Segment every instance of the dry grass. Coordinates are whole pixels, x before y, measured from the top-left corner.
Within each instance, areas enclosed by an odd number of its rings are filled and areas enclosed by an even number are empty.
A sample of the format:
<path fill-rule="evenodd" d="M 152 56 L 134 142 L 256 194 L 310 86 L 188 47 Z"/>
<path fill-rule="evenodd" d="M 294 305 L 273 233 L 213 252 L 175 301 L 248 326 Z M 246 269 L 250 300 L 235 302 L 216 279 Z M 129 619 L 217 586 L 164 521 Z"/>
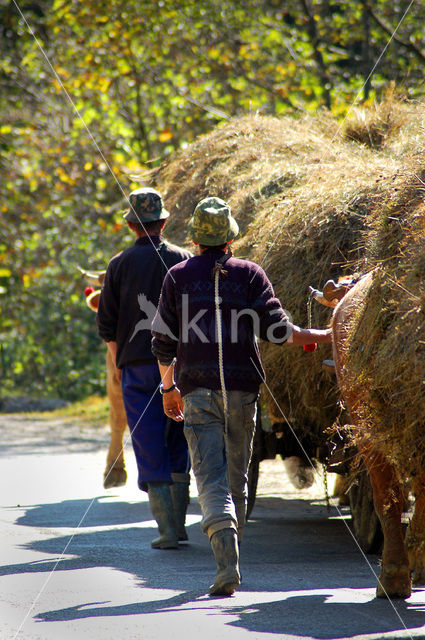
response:
<path fill-rule="evenodd" d="M 308 286 L 322 287 L 327 279 L 358 271 L 367 271 L 387 258 L 392 249 L 385 248 L 385 233 L 378 230 L 382 227 L 381 211 L 392 212 L 406 189 L 407 151 L 411 155 L 420 151 L 418 123 L 423 116 L 423 106 L 395 105 L 394 100 L 390 112 L 399 114 L 391 121 L 387 118 L 385 143 L 378 149 L 347 139 L 347 128 L 343 132 L 328 115 L 298 119 L 251 116 L 231 121 L 201 138 L 152 175 L 152 181 L 164 194 L 166 205 L 172 215 L 166 234 L 172 241 L 187 245 L 186 224 L 197 202 L 208 195 L 217 195 L 228 201 L 241 228 L 242 236 L 234 245 L 236 255 L 256 261 L 265 268 L 283 305 L 291 314 L 295 323 L 305 327 L 307 323 Z M 330 356 L 330 347 L 323 345 L 313 354 L 307 354 L 298 348 L 262 344 L 262 353 L 271 394 L 264 394 L 272 422 L 284 422 L 286 416 L 301 439 L 310 438 L 310 452 L 325 439 L 324 433 L 340 412 L 335 382 L 321 367 L 322 360 Z M 330 311 L 316 305 L 313 309 L 313 325 L 324 327 L 330 319 Z M 380 106 L 377 112 L 381 118 L 388 107 Z M 406 269 L 413 258 L 406 252 Z M 400 285 L 412 286 L 409 280 Z"/>
<path fill-rule="evenodd" d="M 32 418 L 52 419 L 61 419 L 65 422 L 79 423 L 97 427 L 106 425 L 109 420 L 109 403 L 107 397 L 91 396 L 81 401 L 77 401 L 62 408 L 51 411 L 39 412 L 33 412 L 26 414 Z"/>
<path fill-rule="evenodd" d="M 385 100 L 368 108 L 355 107 L 351 112 L 344 125 L 344 133 L 346 138 L 360 143 L 375 149 L 381 149 L 390 145 L 395 139 L 399 144 L 400 131 L 406 127 L 407 122 L 414 120 L 417 113 L 415 107 L 399 100 L 395 97 L 393 87 L 391 87 Z"/>

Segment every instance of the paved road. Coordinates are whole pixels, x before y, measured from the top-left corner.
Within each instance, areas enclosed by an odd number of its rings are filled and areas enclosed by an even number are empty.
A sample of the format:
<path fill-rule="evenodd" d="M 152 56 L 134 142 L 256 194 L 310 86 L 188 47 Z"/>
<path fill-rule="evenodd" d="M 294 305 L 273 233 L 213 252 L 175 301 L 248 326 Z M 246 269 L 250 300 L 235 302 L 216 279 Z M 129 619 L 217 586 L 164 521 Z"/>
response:
<path fill-rule="evenodd" d="M 416 589 L 409 600 L 391 603 L 374 597 L 378 557 L 362 558 L 347 529 L 348 513 L 326 508 L 321 481 L 305 493 L 294 491 L 285 478 L 281 460 L 262 463 L 258 498 L 241 552 L 242 588 L 231 598 L 209 598 L 205 593 L 216 572 L 208 541 L 199 530 L 200 511 L 194 497 L 188 515 L 190 543 L 179 551 L 154 551 L 149 546 L 156 529 L 143 494 L 136 489 L 136 475 L 131 451 L 127 451 L 129 478 L 126 488 L 104 491 L 101 483 L 108 431 L 61 423 L 30 420 L 22 416 L 0 416 L 0 434 L 2 479 L 0 504 L 2 518 L 0 636 L 3 640 L 169 640 L 238 640 L 370 638 L 425 638 L 425 590 Z"/>

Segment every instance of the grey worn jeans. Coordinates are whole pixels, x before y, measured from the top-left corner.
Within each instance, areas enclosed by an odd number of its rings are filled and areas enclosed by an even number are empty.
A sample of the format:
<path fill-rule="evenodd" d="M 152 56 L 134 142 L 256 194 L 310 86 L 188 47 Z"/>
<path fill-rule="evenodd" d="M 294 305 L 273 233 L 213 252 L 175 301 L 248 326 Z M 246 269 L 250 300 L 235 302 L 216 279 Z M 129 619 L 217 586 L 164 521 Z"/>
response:
<path fill-rule="evenodd" d="M 198 491 L 198 498 L 203 516 L 200 528 L 210 537 L 216 532 L 224 528 L 231 527 L 236 529 L 241 540 L 246 516 L 247 488 L 247 475 L 252 452 L 252 445 L 255 428 L 257 393 L 238 391 L 227 391 L 229 413 L 227 429 L 225 434 L 222 392 L 205 388 L 198 388 L 184 396 L 184 432 L 187 440 Z"/>

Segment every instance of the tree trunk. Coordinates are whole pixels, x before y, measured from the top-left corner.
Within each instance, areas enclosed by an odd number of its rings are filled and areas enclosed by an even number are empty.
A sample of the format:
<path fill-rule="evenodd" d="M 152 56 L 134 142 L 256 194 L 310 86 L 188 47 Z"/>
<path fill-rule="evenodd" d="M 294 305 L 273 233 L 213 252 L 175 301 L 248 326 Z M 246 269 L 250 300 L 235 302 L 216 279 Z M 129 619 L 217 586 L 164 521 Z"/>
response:
<path fill-rule="evenodd" d="M 307 27 L 310 40 L 313 50 L 313 56 L 318 68 L 319 76 L 323 92 L 324 99 L 326 107 L 330 110 L 331 104 L 331 96 L 330 91 L 331 83 L 323 57 L 319 46 L 320 38 L 316 26 L 316 22 L 311 8 L 309 5 L 309 0 L 300 0 L 301 5 L 307 18 Z"/>
<path fill-rule="evenodd" d="M 364 38 L 362 48 L 363 70 L 364 79 L 363 94 L 363 100 L 366 101 L 369 97 L 371 86 L 371 66 L 370 62 L 371 58 L 370 53 L 370 18 L 367 6 L 367 2 L 363 1 L 362 24 L 363 22 Z"/>

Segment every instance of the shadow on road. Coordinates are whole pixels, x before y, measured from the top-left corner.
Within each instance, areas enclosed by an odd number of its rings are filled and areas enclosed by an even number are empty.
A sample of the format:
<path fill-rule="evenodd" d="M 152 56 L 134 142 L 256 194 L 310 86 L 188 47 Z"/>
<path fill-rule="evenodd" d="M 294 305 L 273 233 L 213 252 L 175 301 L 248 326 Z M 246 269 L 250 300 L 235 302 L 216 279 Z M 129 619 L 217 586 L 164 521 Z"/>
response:
<path fill-rule="evenodd" d="M 107 567 L 123 571 L 140 578 L 142 585 L 161 589 L 192 588 L 184 582 L 184 574 L 200 573 L 209 565 L 213 576 L 215 566 L 208 543 L 201 532 L 198 524 L 187 527 L 191 541 L 190 545 L 182 544 L 180 550 L 163 552 L 151 549 L 150 542 L 157 534 L 147 502 L 134 503 L 120 502 L 110 502 L 106 499 L 96 498 L 92 500 L 68 500 L 58 503 L 37 505 L 29 508 L 24 515 L 17 519 L 16 524 L 21 526 L 50 529 L 70 528 L 69 535 L 37 540 L 20 546 L 24 549 L 49 554 L 53 559 L 1 566 L 0 575 L 23 573 L 51 572 L 57 564 L 55 572 L 98 567 Z M 197 502 L 189 506 L 188 514 L 200 514 Z M 83 529 L 99 527 L 103 529 L 86 532 Z M 176 587 L 174 571 L 178 571 L 179 579 Z"/>
<path fill-rule="evenodd" d="M 416 629 L 424 624 L 424 612 L 410 609 L 408 604 L 402 601 L 394 602 L 394 609 L 388 601 L 372 600 L 364 603 L 342 602 L 332 602 L 332 596 L 320 595 L 311 595 L 304 593 L 300 595 L 292 595 L 285 600 L 280 599 L 274 602 L 260 603 L 254 606 L 230 608 L 228 612 L 239 615 L 239 620 L 229 624 L 236 627 L 248 629 L 252 632 L 263 632 L 311 637 L 324 639 L 349 638 L 354 636 L 390 633 L 398 629 Z"/>
<path fill-rule="evenodd" d="M 234 606 L 223 610 L 233 617 L 239 615 L 238 622 L 228 622 L 232 626 L 258 633 L 270 633 L 310 637 L 325 639 L 348 638 L 360 635 L 369 635 L 393 632 L 395 628 L 414 629 L 423 626 L 424 614 L 417 611 L 411 611 L 406 603 L 396 603 L 396 610 L 401 619 L 397 620 L 395 610 L 389 611 L 390 603 L 370 601 L 366 603 L 331 603 L 326 595 L 309 595 L 304 593 L 300 596 L 294 595 L 286 599 L 273 602 L 252 604 L 242 607 Z M 132 604 L 115 607 L 103 607 L 101 603 L 88 603 L 56 611 L 39 613 L 36 618 L 46 622 L 74 620 L 95 617 L 144 615 L 158 613 L 174 613 L 176 616 L 184 605 L 185 612 L 190 611 L 190 603 L 196 604 L 196 611 L 202 611 L 202 590 L 194 590 L 163 600 Z M 205 612 L 211 611 L 211 606 L 204 606 Z"/>
<path fill-rule="evenodd" d="M 343 522 L 333 519 L 337 514 L 335 510 L 328 514 L 323 506 L 308 501 L 259 498 L 253 520 L 249 522 L 245 539 L 241 550 L 242 588 L 233 599 L 205 599 L 206 590 L 215 573 L 215 564 L 206 538 L 201 532 L 198 523 L 188 527 L 190 542 L 178 551 L 161 552 L 149 548 L 155 530 L 147 503 L 110 502 L 106 499 L 97 498 L 93 500 L 69 500 L 53 504 L 41 504 L 31 508 L 16 521 L 18 525 L 40 529 L 66 527 L 71 529 L 70 535 L 37 540 L 22 547 L 26 549 L 51 555 L 52 559 L 5 566 L 0 569 L 1 575 L 55 571 L 62 572 L 98 567 L 109 568 L 135 576 L 140 588 L 180 590 L 180 594 L 158 600 L 135 602 L 115 606 L 108 602 L 89 602 L 51 611 L 38 612 L 35 618 L 41 621 L 65 621 L 99 617 L 143 615 L 162 612 L 184 613 L 194 608 L 200 611 L 217 607 L 223 615 L 229 614 L 228 624 L 255 632 L 285 634 L 328 639 L 385 633 L 398 629 L 416 629 L 425 623 L 424 606 L 416 607 L 403 601 L 391 603 L 385 600 L 370 599 L 365 593 L 374 590 L 376 581 L 347 532 Z M 189 508 L 190 514 L 199 516 L 199 505 L 193 501 Z M 376 572 L 377 557 L 369 557 Z M 277 592 L 279 596 L 271 601 L 269 595 Z M 87 515 L 77 529 L 82 516 L 88 510 Z M 103 529 L 88 532 L 87 527 Z"/>
<path fill-rule="evenodd" d="M 150 513 L 146 503 L 122 502 L 112 502 L 108 499 L 114 495 L 110 494 L 106 499 L 104 495 L 92 499 L 66 500 L 51 504 L 42 504 L 29 507 L 25 514 L 17 519 L 16 524 L 31 527 L 60 528 L 79 527 L 86 528 L 90 527 L 109 526 L 124 524 L 139 523 L 146 519 L 151 520 L 153 516 L 147 517 Z"/>

